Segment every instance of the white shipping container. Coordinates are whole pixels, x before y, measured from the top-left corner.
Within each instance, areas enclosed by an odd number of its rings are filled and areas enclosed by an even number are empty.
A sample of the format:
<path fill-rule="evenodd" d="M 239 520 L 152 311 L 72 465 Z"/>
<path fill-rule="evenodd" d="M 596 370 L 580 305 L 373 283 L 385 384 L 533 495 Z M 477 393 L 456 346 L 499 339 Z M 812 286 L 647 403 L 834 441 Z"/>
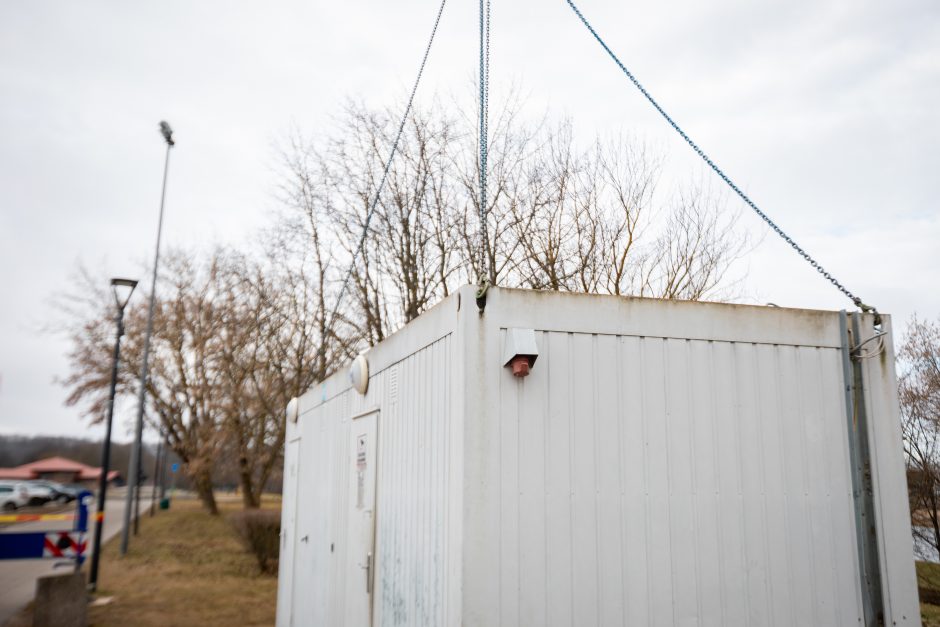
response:
<path fill-rule="evenodd" d="M 898 411 L 890 319 L 885 316 L 878 336 L 873 315 L 490 288 L 482 314 L 468 285 L 357 359 L 354 387 L 346 369 L 306 392 L 288 411 L 277 623 L 282 626 L 449 625 L 775 625 L 920 625 Z M 531 368 L 527 377 L 514 377 L 511 361 L 518 353 Z"/>

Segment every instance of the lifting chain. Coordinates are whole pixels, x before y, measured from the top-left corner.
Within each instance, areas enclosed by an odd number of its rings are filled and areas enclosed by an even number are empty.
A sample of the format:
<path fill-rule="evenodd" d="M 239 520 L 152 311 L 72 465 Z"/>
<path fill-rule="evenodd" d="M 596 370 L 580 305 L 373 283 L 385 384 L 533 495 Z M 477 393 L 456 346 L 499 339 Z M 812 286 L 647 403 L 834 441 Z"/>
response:
<path fill-rule="evenodd" d="M 704 152 L 665 111 L 619 59 L 584 16 L 572 0 L 566 0 L 567 3 L 588 30 L 611 58 L 634 85 L 679 135 L 732 190 L 778 235 L 787 243 L 819 273 L 864 312 L 873 312 L 876 316 L 876 324 L 881 321 L 875 308 L 866 304 L 826 270 L 762 211 Z"/>

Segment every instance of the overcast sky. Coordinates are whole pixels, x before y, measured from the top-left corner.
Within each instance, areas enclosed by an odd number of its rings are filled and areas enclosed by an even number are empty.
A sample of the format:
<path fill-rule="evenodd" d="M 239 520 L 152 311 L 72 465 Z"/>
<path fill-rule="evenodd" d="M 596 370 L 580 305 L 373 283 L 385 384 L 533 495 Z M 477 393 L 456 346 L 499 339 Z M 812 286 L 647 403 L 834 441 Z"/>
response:
<path fill-rule="evenodd" d="M 65 390 L 53 381 L 67 373 L 63 339 L 39 330 L 57 318 L 50 307 L 80 262 L 100 273 L 103 286 L 114 275 L 142 276 L 154 244 L 164 148 L 156 126 L 162 118 L 172 123 L 178 142 L 172 157 L 165 228 L 165 244 L 245 243 L 278 208 L 273 189 L 277 166 L 273 147 L 293 126 L 312 133 L 328 131 L 331 117 L 349 96 L 379 107 L 400 101 L 410 87 L 437 8 L 436 0 L 320 2 L 173 1 L 147 3 L 50 1 L 0 3 L 0 422 L 0 432 L 101 436 L 64 404 Z M 935 319 L 940 313 L 940 216 L 936 202 L 940 154 L 940 7 L 935 0 L 866 1 L 794 0 L 768 2 L 663 0 L 653 3 L 581 0 L 580 7 L 621 58 L 678 122 L 771 216 L 846 285 L 903 325 L 913 312 Z M 528 112 L 570 116 L 580 135 L 631 132 L 667 154 L 666 183 L 702 174 L 694 156 L 604 55 L 562 0 L 493 0 L 492 81 L 497 94 L 513 83 L 523 91 Z M 746 260 L 742 300 L 815 308 L 851 308 L 849 303 L 770 233 Z M 445 103 L 469 93 L 477 61 L 477 3 L 470 0 L 449 0 L 421 89 L 425 103 L 436 93 Z M 127 440 L 129 407 L 123 407 L 114 439 Z M 757 217 L 742 212 L 739 228 L 760 233 Z"/>

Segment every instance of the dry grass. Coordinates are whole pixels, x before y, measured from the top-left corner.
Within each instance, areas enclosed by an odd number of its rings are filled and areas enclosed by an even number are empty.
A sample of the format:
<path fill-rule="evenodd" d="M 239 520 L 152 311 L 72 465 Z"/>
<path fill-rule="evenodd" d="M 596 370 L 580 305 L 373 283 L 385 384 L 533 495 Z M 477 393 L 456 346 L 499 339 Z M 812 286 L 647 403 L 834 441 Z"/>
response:
<path fill-rule="evenodd" d="M 924 562 L 916 562 L 916 566 L 921 606 L 921 614 L 924 627 L 940 627 L 940 564 L 935 564 Z"/>
<path fill-rule="evenodd" d="M 155 517 L 142 516 L 140 534 L 133 542 L 126 558 L 119 558 L 119 536 L 104 546 L 99 579 L 99 596 L 114 596 L 112 604 L 89 609 L 90 623 L 95 626 L 273 625 L 275 617 L 277 579 L 273 576 L 260 576 L 253 556 L 242 547 L 225 518 L 227 512 L 238 508 L 238 504 L 221 504 L 222 516 L 214 517 L 204 513 L 196 501 L 175 500 L 170 511 L 159 511 Z"/>

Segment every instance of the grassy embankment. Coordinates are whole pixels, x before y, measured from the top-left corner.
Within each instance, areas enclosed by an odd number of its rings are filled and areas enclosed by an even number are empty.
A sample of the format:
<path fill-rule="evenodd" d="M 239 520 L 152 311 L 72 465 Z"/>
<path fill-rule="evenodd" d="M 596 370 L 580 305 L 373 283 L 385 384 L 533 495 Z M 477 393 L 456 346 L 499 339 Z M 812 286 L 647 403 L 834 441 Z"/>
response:
<path fill-rule="evenodd" d="M 940 627 L 940 564 L 935 564 L 924 562 L 917 562 L 916 566 L 921 605 L 921 613 L 924 627 Z"/>
<path fill-rule="evenodd" d="M 141 519 L 139 536 L 133 538 L 128 555 L 122 559 L 119 555 L 120 534 L 105 544 L 101 560 L 98 597 L 112 597 L 111 603 L 89 608 L 89 623 L 94 627 L 104 627 L 132 625 L 136 627 L 210 625 L 273 625 L 275 617 L 277 576 L 259 575 L 256 560 L 239 542 L 225 515 L 240 509 L 238 502 L 220 502 L 221 516 L 213 517 L 204 512 L 197 501 L 176 499 L 169 511 L 158 511 L 156 516 L 145 515 Z M 14 624 L 31 624 L 29 613 L 25 611 Z M 264 504 L 277 509 L 280 500 Z"/>
<path fill-rule="evenodd" d="M 196 501 L 176 500 L 169 511 L 158 511 L 155 517 L 142 517 L 140 535 L 135 538 L 126 557 L 120 559 L 118 536 L 104 547 L 99 585 L 100 596 L 114 596 L 113 602 L 89 610 L 90 621 L 94 626 L 127 625 L 270 625 L 274 624 L 277 577 L 259 575 L 256 561 L 240 544 L 225 516 L 240 507 L 238 503 L 220 503 L 221 516 L 213 517 L 204 512 Z"/>

